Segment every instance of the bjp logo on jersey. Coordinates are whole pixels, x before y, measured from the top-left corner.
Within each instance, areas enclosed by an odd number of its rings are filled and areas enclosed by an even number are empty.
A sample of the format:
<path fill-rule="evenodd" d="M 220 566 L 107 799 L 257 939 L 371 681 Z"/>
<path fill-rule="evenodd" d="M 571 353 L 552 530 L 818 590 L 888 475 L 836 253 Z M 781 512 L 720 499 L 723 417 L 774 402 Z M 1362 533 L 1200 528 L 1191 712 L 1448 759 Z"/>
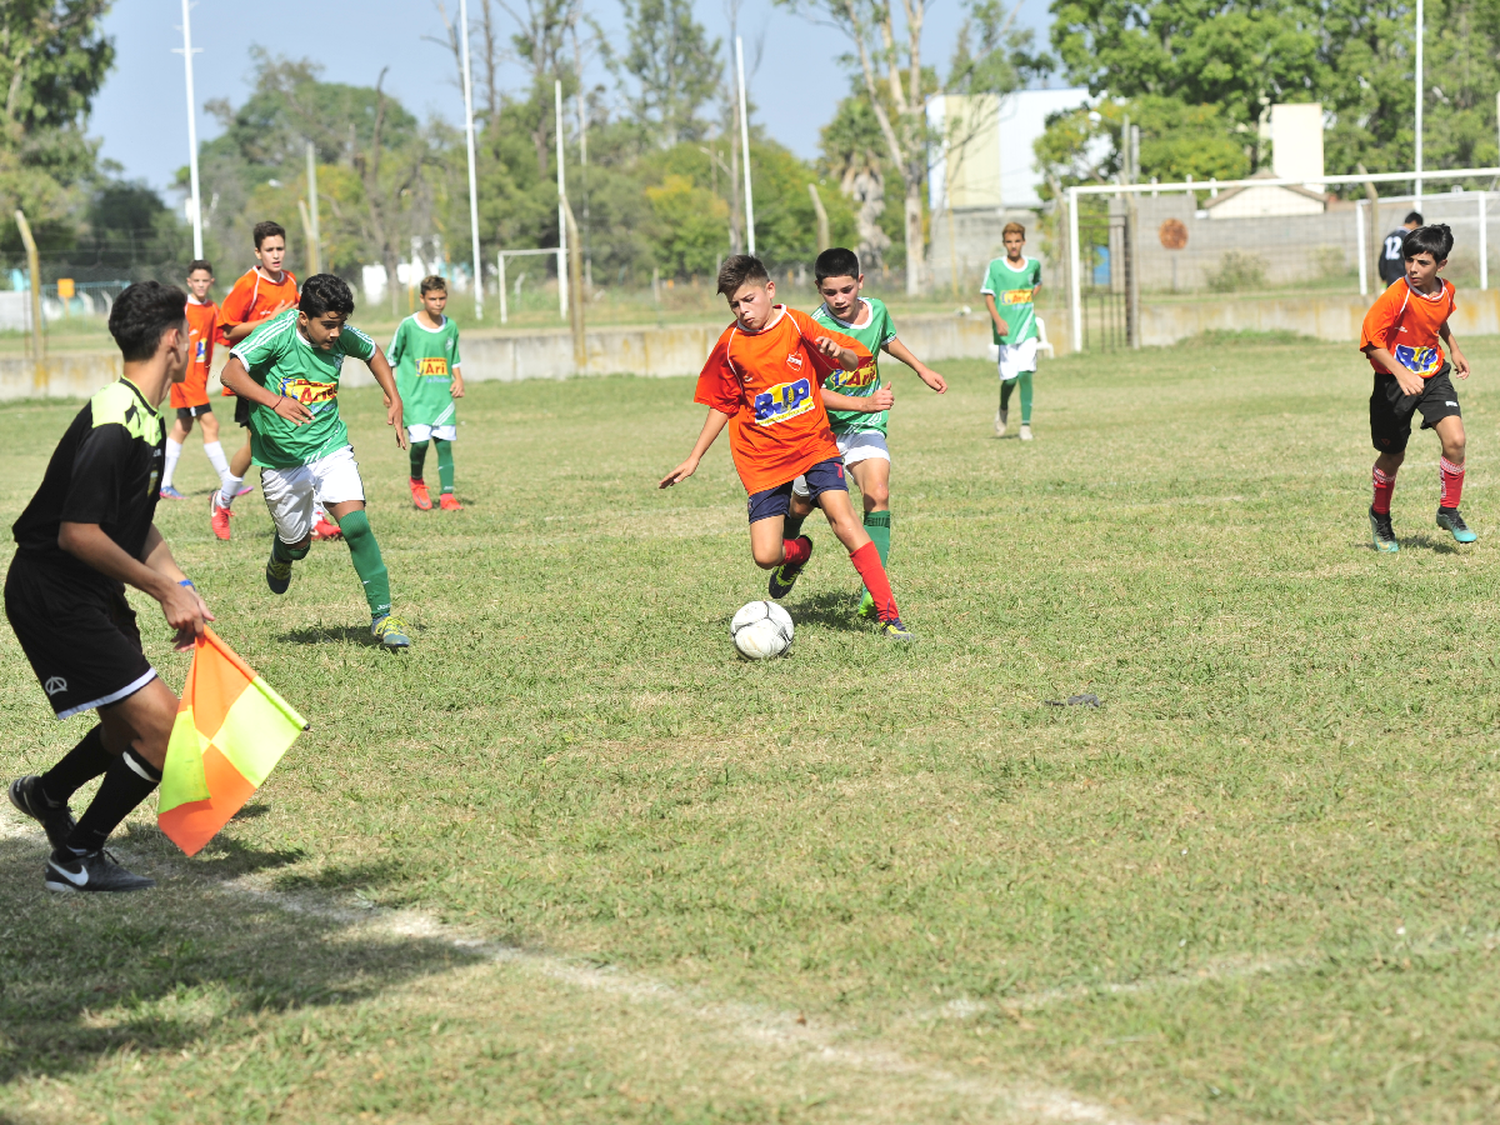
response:
<path fill-rule="evenodd" d="M 314 382 L 300 378 L 294 378 L 283 381 L 279 392 L 298 401 L 309 408 L 321 407 L 336 399 L 338 391 L 337 383 Z"/>
<path fill-rule="evenodd" d="M 1440 367 L 1440 354 L 1437 348 L 1429 347 L 1417 347 L 1398 345 L 1394 350 L 1394 357 L 1407 369 L 1425 378 L 1436 374 Z"/>
<path fill-rule="evenodd" d="M 813 409 L 812 384 L 805 378 L 794 382 L 779 384 L 755 396 L 754 404 L 757 425 L 772 425 L 796 417 Z"/>
<path fill-rule="evenodd" d="M 1014 289 L 1003 292 L 1003 303 L 1009 305 L 1033 302 L 1033 289 Z"/>
<path fill-rule="evenodd" d="M 429 357 L 419 360 L 417 373 L 419 377 L 449 378 L 448 364 L 444 357 Z"/>

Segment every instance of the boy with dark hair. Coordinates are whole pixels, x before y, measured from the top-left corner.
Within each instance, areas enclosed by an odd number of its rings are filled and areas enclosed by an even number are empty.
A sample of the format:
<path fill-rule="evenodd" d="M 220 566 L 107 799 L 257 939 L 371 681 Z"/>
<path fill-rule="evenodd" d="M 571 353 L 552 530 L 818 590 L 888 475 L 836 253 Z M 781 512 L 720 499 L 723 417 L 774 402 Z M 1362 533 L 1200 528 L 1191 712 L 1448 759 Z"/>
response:
<path fill-rule="evenodd" d="M 895 398 L 888 388 L 860 398 L 821 390 L 823 381 L 836 370 L 855 371 L 872 357 L 858 340 L 823 328 L 801 312 L 774 303 L 775 286 L 758 258 L 733 254 L 722 264 L 717 291 L 725 295 L 735 320 L 721 335 L 699 376 L 695 401 L 710 409 L 690 457 L 660 481 L 659 488 L 670 488 L 691 476 L 716 438 L 728 425 L 733 461 L 747 491 L 752 553 L 757 566 L 769 570 L 779 568 L 788 592 L 811 555 L 812 542 L 805 534 L 788 540 L 783 533 L 795 478 L 804 475 L 813 501 L 821 507 L 874 600 L 882 634 L 894 640 L 912 640 L 912 634 L 902 623 L 878 550 L 854 514 L 825 407 L 876 413 L 889 409 Z"/>
<path fill-rule="evenodd" d="M 186 313 L 189 329 L 189 371 L 182 383 L 170 386 L 170 404 L 176 411 L 176 420 L 166 440 L 164 468 L 161 483 L 161 498 L 181 501 L 185 496 L 173 486 L 175 470 L 182 453 L 183 445 L 196 419 L 200 422 L 205 454 L 218 475 L 222 487 L 230 477 L 230 469 L 219 440 L 219 425 L 212 412 L 207 387 L 215 342 L 218 308 L 207 296 L 214 280 L 212 265 L 203 259 L 190 262 L 186 279 L 189 290 Z"/>
<path fill-rule="evenodd" d="M 1403 226 L 1392 231 L 1383 241 L 1381 258 L 1379 264 L 1379 275 L 1385 284 L 1390 285 L 1404 276 L 1405 270 L 1404 241 L 1407 235 L 1423 225 L 1423 217 L 1418 211 L 1410 211 L 1403 221 Z"/>
<path fill-rule="evenodd" d="M 265 573 L 268 586 L 278 596 L 289 588 L 293 562 L 306 556 L 310 547 L 316 491 L 340 525 L 371 609 L 371 634 L 387 648 L 408 648 L 410 641 L 406 624 L 392 613 L 388 572 L 366 514 L 363 486 L 337 400 L 341 367 L 346 355 L 365 362 L 385 395 L 388 424 L 396 428 L 399 448 L 407 449 L 401 401 L 391 369 L 379 347 L 370 337 L 345 322 L 356 306 L 347 284 L 334 275 L 318 274 L 305 281 L 298 309 L 279 314 L 234 348 L 222 376 L 225 385 L 250 405 L 249 427 L 255 464 L 262 468 L 262 491 L 277 531 Z"/>
<path fill-rule="evenodd" d="M 183 380 L 190 362 L 184 293 L 152 280 L 128 286 L 112 306 L 108 326 L 122 354 L 124 377 L 95 394 L 75 417 L 52 456 L 39 489 L 13 527 L 18 548 L 5 580 L 5 613 L 58 719 L 97 708 L 99 723 L 47 773 L 19 778 L 8 789 L 11 803 L 43 826 L 52 849 L 44 874 L 45 888 L 61 892 L 135 891 L 156 885 L 120 866 L 103 847 L 109 835 L 158 785 L 179 702 L 145 658 L 135 617 L 124 596 L 127 583 L 158 601 L 180 651 L 188 650 L 213 616 L 177 564 L 154 523 L 165 439 L 159 407 L 170 386 Z M 104 779 L 83 817 L 75 823 L 67 803 L 76 790 L 100 774 Z"/>
<path fill-rule="evenodd" d="M 1396 475 L 1404 459 L 1414 413 L 1422 412 L 1422 429 L 1434 429 L 1441 443 L 1439 504 L 1435 522 L 1461 543 L 1475 542 L 1476 534 L 1468 528 L 1459 511 L 1465 468 L 1466 437 L 1457 396 L 1450 378 L 1450 369 L 1467 379 L 1471 369 L 1451 333 L 1449 321 L 1455 306 L 1455 286 L 1437 275 L 1446 265 L 1454 240 L 1448 226 L 1423 226 L 1407 235 L 1404 244 L 1406 274 L 1378 297 L 1364 318 L 1360 347 L 1376 372 L 1369 408 L 1372 441 L 1379 454 L 1372 470 L 1373 500 L 1369 514 L 1374 546 L 1379 552 L 1399 551 L 1389 515 Z M 1447 344 L 1452 363 L 1445 360 L 1442 345 Z"/>
<path fill-rule="evenodd" d="M 1040 262 L 1024 256 L 1025 229 L 1019 222 L 1005 224 L 1002 234 L 1007 256 L 991 261 L 982 287 L 993 328 L 993 340 L 997 350 L 1000 385 L 1000 403 L 995 417 L 994 430 L 998 438 L 1007 431 L 1008 407 L 1012 392 L 1019 386 L 1022 412 L 1020 438 L 1024 441 L 1033 440 L 1030 426 L 1033 398 L 1033 375 L 1035 371 L 1038 341 L 1034 300 L 1042 285 Z"/>
<path fill-rule="evenodd" d="M 464 394 L 457 326 L 444 312 L 447 300 L 446 281 L 435 274 L 420 281 L 422 308 L 399 324 L 386 356 L 396 372 L 410 444 L 410 491 L 416 508 L 427 512 L 433 505 L 423 474 L 429 441 L 435 444 L 441 484 L 440 507 L 444 510 L 458 510 L 462 507 L 454 493 L 454 467 L 452 445 L 456 438 L 456 402 Z"/>
<path fill-rule="evenodd" d="M 882 300 L 861 297 L 864 280 L 856 253 L 846 248 L 833 248 L 823 251 L 815 261 L 815 282 L 825 302 L 811 315 L 814 321 L 859 341 L 872 356 L 854 372 L 834 371 L 825 384 L 825 389 L 856 398 L 868 397 L 881 388 L 877 360 L 882 350 L 907 364 L 925 384 L 941 395 L 948 388 L 942 376 L 920 362 L 896 336 L 895 326 Z M 888 412 L 829 410 L 830 425 L 843 463 L 860 488 L 863 504 L 863 524 L 877 548 L 883 568 L 888 566 L 891 532 L 889 485 L 891 462 L 887 442 Z M 795 540 L 812 505 L 804 477 L 797 478 L 783 535 Z M 874 614 L 874 598 L 865 590 L 858 614 L 867 617 Z M 775 571 L 770 580 L 770 596 L 780 598 L 783 585 Z"/>

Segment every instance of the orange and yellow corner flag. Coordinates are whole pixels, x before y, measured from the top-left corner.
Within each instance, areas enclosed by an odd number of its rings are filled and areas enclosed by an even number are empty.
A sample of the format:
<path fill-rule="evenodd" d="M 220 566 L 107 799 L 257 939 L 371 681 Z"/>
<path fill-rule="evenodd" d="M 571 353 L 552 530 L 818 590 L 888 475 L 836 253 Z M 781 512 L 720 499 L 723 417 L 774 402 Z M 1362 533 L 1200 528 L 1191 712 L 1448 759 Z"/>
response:
<path fill-rule="evenodd" d="M 306 721 L 212 632 L 207 628 L 197 643 L 169 744 L 159 791 L 158 821 L 160 829 L 188 855 L 195 855 L 244 805 L 307 725 Z"/>

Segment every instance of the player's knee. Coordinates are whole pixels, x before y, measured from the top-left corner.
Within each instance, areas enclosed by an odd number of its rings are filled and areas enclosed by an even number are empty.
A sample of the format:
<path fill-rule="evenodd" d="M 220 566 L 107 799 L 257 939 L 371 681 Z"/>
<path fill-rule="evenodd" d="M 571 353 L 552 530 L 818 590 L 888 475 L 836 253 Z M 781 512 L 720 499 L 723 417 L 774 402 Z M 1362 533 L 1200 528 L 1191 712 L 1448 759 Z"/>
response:
<path fill-rule="evenodd" d="M 864 509 L 866 513 L 879 510 L 883 510 L 888 507 L 889 499 L 889 487 L 883 483 L 877 483 L 870 486 L 863 494 Z"/>
<path fill-rule="evenodd" d="M 298 544 L 290 545 L 283 543 L 283 548 L 293 561 L 298 561 L 305 558 L 310 551 L 311 541 L 310 533 L 309 536 L 303 538 Z"/>
<path fill-rule="evenodd" d="M 773 569 L 780 565 L 784 558 L 784 551 L 779 543 L 774 550 L 767 548 L 753 548 L 752 552 L 755 563 L 761 569 Z"/>
<path fill-rule="evenodd" d="M 346 541 L 352 546 L 372 534 L 371 528 L 366 513 L 362 508 L 347 513 L 339 519 L 339 525 Z"/>

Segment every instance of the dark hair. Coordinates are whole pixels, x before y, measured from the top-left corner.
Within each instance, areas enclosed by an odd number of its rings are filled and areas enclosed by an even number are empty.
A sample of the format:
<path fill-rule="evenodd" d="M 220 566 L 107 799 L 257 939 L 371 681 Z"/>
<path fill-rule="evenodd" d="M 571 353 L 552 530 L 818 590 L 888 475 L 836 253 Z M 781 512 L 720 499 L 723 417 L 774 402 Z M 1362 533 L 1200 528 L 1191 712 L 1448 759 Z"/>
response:
<path fill-rule="evenodd" d="M 723 263 L 718 274 L 716 292 L 732 299 L 734 294 L 747 283 L 768 283 L 770 279 L 768 272 L 760 259 L 749 255 L 738 254 L 729 256 Z"/>
<path fill-rule="evenodd" d="M 206 260 L 200 259 L 196 259 L 189 263 L 187 271 L 188 276 L 201 269 L 207 272 L 212 276 L 214 273 L 211 263 Z"/>
<path fill-rule="evenodd" d="M 446 280 L 439 275 L 430 275 L 423 278 L 420 283 L 420 292 L 424 297 L 428 292 L 435 291 L 447 292 Z"/>
<path fill-rule="evenodd" d="M 272 221 L 263 221 L 254 225 L 253 232 L 254 245 L 256 250 L 260 249 L 265 239 L 272 237 L 280 237 L 285 241 L 286 231 L 280 224 Z"/>
<path fill-rule="evenodd" d="M 167 330 L 185 325 L 187 295 L 178 288 L 152 280 L 129 285 L 113 303 L 108 322 L 109 330 L 120 349 L 124 360 L 130 362 L 149 361 L 156 353 L 162 336 Z"/>
<path fill-rule="evenodd" d="M 1443 223 L 1420 227 L 1412 231 L 1404 238 L 1402 252 L 1403 258 L 1408 260 L 1424 252 L 1432 254 L 1435 260 L 1440 262 L 1448 258 L 1454 242 L 1450 228 Z"/>
<path fill-rule="evenodd" d="M 815 282 L 820 285 L 825 278 L 846 276 L 857 279 L 860 274 L 859 261 L 856 252 L 842 247 L 832 247 L 819 254 L 815 262 Z"/>
<path fill-rule="evenodd" d="M 1424 224 L 1424 219 L 1421 213 L 1416 211 L 1412 211 L 1408 213 L 1403 221 L 1403 225 L 1408 224 L 1415 224 L 1419 227 Z"/>
<path fill-rule="evenodd" d="M 319 317 L 331 312 L 349 316 L 355 310 L 355 302 L 349 286 L 339 277 L 329 274 L 317 274 L 306 279 L 302 286 L 299 303 L 299 310 L 311 318 Z"/>

